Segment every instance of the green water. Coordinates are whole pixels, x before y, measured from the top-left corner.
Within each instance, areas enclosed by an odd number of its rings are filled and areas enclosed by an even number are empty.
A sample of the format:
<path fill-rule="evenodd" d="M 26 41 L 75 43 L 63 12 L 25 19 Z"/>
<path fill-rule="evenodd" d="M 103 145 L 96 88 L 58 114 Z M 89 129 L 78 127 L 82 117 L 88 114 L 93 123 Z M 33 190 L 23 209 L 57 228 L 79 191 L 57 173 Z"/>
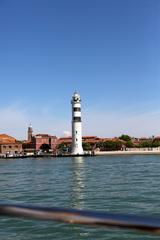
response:
<path fill-rule="evenodd" d="M 0 199 L 2 202 L 36 204 L 44 206 L 69 207 L 74 208 L 128 213 L 149 214 L 160 216 L 160 156 L 113 156 L 78 158 L 58 158 L 34 159 L 0 160 Z M 0 240 L 16 240 L 61 239 L 59 240 L 72 239 L 78 240 L 109 239 L 119 240 L 126 239 L 160 239 L 160 236 L 133 231 L 92 227 L 87 227 L 79 225 L 73 225 L 55 222 L 36 221 L 0 217 Z"/>

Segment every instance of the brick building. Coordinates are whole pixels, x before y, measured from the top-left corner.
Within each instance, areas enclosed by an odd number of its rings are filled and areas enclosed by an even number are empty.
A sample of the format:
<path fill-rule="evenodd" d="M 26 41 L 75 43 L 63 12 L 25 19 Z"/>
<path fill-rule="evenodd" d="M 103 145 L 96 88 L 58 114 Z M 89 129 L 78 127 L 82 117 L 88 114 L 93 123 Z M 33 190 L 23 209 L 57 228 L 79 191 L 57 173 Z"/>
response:
<path fill-rule="evenodd" d="M 23 142 L 23 146 L 24 152 L 36 152 L 40 150 L 41 150 L 41 149 L 44 145 L 49 147 L 47 148 L 49 149 L 54 153 L 56 152 L 57 142 L 57 138 L 56 136 L 52 136 L 47 134 L 38 134 L 33 136 L 32 135 L 32 140 L 31 142 L 27 141 L 25 141 Z"/>
<path fill-rule="evenodd" d="M 57 138 L 56 136 L 52 136 L 47 134 L 39 134 L 35 135 L 32 139 L 33 143 L 35 147 L 35 150 L 40 150 L 43 144 L 44 144 L 48 145 L 51 150 L 54 151 L 56 150 L 57 144 Z"/>

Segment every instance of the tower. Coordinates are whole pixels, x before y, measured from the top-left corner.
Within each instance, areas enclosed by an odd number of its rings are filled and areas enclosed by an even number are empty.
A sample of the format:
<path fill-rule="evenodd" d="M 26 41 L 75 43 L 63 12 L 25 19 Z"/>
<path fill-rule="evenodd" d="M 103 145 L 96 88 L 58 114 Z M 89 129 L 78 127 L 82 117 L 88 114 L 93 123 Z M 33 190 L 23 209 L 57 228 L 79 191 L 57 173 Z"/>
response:
<path fill-rule="evenodd" d="M 82 143 L 82 130 L 81 113 L 81 100 L 80 95 L 76 92 L 75 92 L 72 97 L 71 103 L 72 105 L 72 154 L 75 155 L 81 155 L 85 152 L 83 152 Z"/>
<path fill-rule="evenodd" d="M 33 131 L 31 123 L 28 128 L 28 141 L 31 142 L 32 141 L 32 137 Z"/>

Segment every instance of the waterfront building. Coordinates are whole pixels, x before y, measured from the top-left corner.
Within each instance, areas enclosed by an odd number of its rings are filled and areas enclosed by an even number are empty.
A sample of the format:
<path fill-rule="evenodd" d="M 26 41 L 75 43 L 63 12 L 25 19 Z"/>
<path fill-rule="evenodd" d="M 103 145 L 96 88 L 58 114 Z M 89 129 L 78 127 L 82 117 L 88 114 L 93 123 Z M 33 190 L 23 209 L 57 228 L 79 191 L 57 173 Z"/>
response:
<path fill-rule="evenodd" d="M 82 147 L 84 143 L 84 145 L 89 144 L 89 145 L 92 151 L 93 150 L 96 148 L 96 145 L 101 139 L 96 136 L 82 136 Z M 72 137 L 61 137 L 63 138 L 59 138 L 57 142 L 58 147 L 60 145 L 65 146 L 63 147 L 69 150 L 69 152 L 70 152 L 72 144 Z M 85 145 L 84 148 L 85 150 Z"/>
<path fill-rule="evenodd" d="M 153 138 L 154 143 L 155 141 L 159 141 L 160 143 L 160 136 L 157 136 Z"/>
<path fill-rule="evenodd" d="M 76 92 L 75 92 L 72 97 L 71 103 L 72 105 L 72 151 L 71 151 L 73 155 L 80 155 L 84 154 L 82 146 L 82 129 L 81 112 L 81 100 L 80 95 Z"/>
<path fill-rule="evenodd" d="M 52 136 L 47 134 L 38 134 L 33 137 L 33 141 L 34 147 L 36 151 L 42 149 L 43 149 L 43 145 L 45 147 L 46 145 L 46 149 L 48 146 L 48 149 L 52 150 L 54 152 L 56 151 L 57 143 L 57 138 L 56 136 Z"/>
<path fill-rule="evenodd" d="M 52 151 L 54 153 L 56 152 L 57 142 L 57 138 L 56 136 L 52 136 L 47 134 L 35 134 L 37 135 L 32 135 L 31 140 L 32 141 L 24 141 L 23 144 L 23 148 L 25 153 L 31 153 L 38 152 L 40 150 Z"/>
<path fill-rule="evenodd" d="M 82 143 L 85 143 L 83 142 L 88 143 L 94 144 L 102 140 L 100 139 L 102 138 L 98 138 L 97 136 L 82 136 Z M 63 137 L 58 139 L 58 144 L 63 144 L 61 143 L 66 144 L 70 144 L 71 146 L 72 142 L 72 137 Z"/>
<path fill-rule="evenodd" d="M 0 134 L 0 154 L 7 155 L 14 155 L 22 153 L 22 143 L 14 138 L 6 134 Z"/>
<path fill-rule="evenodd" d="M 30 155 L 31 153 L 31 155 L 35 153 L 35 147 L 33 143 L 34 142 L 30 142 L 25 140 L 24 142 L 23 140 L 22 146 L 24 154 Z"/>
<path fill-rule="evenodd" d="M 67 145 L 72 145 L 72 137 L 60 137 L 62 138 L 58 138 L 58 143 L 57 141 L 58 145 L 61 144 L 67 144 L 65 145 L 69 144 Z"/>

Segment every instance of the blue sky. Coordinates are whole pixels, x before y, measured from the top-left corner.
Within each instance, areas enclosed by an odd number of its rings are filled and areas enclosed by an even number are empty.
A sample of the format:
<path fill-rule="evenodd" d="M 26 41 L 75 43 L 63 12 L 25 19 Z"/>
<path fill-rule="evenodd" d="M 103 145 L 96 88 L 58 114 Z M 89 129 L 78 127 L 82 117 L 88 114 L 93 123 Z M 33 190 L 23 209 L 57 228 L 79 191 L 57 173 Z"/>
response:
<path fill-rule="evenodd" d="M 160 135 L 160 97 L 159 93 L 160 85 L 160 0 L 154 0 L 56 0 L 0 0 L 0 103 L 0 132 L 5 132 L 21 139 L 26 137 L 26 128 L 31 120 L 35 132 L 44 132 L 61 136 L 70 132 L 71 112 L 70 99 L 74 90 L 80 91 L 83 102 L 83 134 L 111 137 L 125 133 L 137 136 Z"/>

